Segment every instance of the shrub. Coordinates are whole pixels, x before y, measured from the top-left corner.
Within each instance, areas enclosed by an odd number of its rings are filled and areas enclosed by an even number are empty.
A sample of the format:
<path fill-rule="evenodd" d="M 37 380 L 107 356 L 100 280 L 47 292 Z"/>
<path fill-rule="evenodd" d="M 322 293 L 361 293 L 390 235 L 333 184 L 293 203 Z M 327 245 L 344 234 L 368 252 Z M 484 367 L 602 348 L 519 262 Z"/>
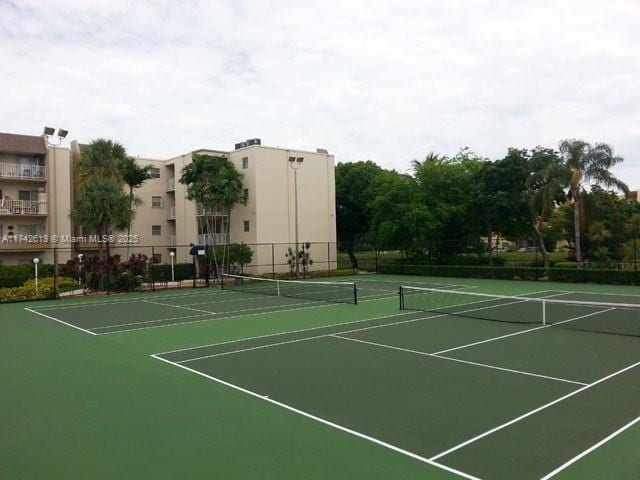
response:
<path fill-rule="evenodd" d="M 5 288 L 20 287 L 28 280 L 34 277 L 34 269 L 33 265 L 0 265 L 0 288 Z M 53 275 L 53 265 L 46 265 L 42 264 L 38 266 L 39 272 L 39 276 L 46 277 Z"/>
<path fill-rule="evenodd" d="M 36 289 L 35 279 L 30 279 L 24 282 L 24 284 L 18 287 L 4 288 L 0 288 L 0 303 L 4 303 L 53 298 L 53 277 L 47 277 L 38 280 L 38 289 Z M 60 277 L 58 283 L 59 291 L 66 291 L 74 289 L 77 285 L 74 279 L 64 277 Z"/>
<path fill-rule="evenodd" d="M 151 276 L 154 281 L 158 282 L 167 281 L 165 282 L 171 281 L 171 265 L 167 264 L 162 264 L 160 265 L 153 265 L 151 268 Z M 194 275 L 194 266 L 190 263 L 180 263 L 174 265 L 174 270 L 175 280 L 178 281 L 192 279 Z"/>

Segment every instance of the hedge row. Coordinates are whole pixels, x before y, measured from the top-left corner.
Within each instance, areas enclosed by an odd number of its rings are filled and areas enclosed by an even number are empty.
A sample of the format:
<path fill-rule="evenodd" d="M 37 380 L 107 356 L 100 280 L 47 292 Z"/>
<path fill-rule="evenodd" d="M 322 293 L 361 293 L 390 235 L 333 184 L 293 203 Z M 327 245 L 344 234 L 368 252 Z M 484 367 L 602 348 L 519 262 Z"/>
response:
<path fill-rule="evenodd" d="M 175 281 L 179 281 L 193 279 L 195 270 L 192 263 L 178 263 L 174 265 Z M 151 266 L 151 278 L 155 281 L 171 281 L 171 266 L 167 264 L 163 264 L 159 265 L 155 265 Z"/>
<path fill-rule="evenodd" d="M 640 285 L 640 273 L 632 271 L 601 269 L 553 268 L 548 269 L 532 267 L 504 267 L 470 266 L 415 265 L 382 265 L 379 269 L 379 273 L 394 274 L 453 277 L 518 280 L 547 280 L 559 282 L 592 283 L 627 285 Z"/>
<path fill-rule="evenodd" d="M 0 288 L 7 288 L 20 287 L 28 280 L 34 278 L 34 265 L 0 265 Z M 39 277 L 48 277 L 53 275 L 53 265 L 47 265 L 41 264 L 38 268 Z"/>

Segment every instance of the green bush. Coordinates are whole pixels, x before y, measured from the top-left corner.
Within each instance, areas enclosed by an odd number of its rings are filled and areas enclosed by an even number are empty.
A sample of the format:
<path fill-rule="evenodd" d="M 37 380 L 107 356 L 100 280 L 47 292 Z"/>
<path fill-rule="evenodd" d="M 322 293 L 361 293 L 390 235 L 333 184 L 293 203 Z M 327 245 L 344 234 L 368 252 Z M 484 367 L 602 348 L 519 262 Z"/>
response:
<path fill-rule="evenodd" d="M 541 268 L 526 268 L 477 266 L 445 265 L 385 265 L 380 268 L 381 273 L 433 276 L 476 278 L 511 279 L 536 280 L 545 276 L 545 271 Z"/>
<path fill-rule="evenodd" d="M 151 274 L 153 281 L 159 282 L 166 281 L 171 281 L 171 265 L 167 264 L 163 264 L 159 265 L 153 265 L 151 268 Z M 192 279 L 194 275 L 194 267 L 192 263 L 179 263 L 174 265 L 174 270 L 175 280 L 178 281 Z"/>
<path fill-rule="evenodd" d="M 0 288 L 5 288 L 20 287 L 28 280 L 34 277 L 34 265 L 0 265 Z M 38 266 L 39 276 L 44 277 L 52 276 L 53 272 L 53 265 L 45 265 L 43 264 Z"/>
<path fill-rule="evenodd" d="M 409 265 L 434 265 L 457 266 L 489 266 L 489 256 L 473 255 L 457 255 L 455 256 L 440 260 L 433 260 L 426 258 L 403 258 L 395 259 L 394 263 Z M 506 259 L 500 256 L 492 256 L 493 266 L 505 266 Z"/>
<path fill-rule="evenodd" d="M 26 280 L 23 285 L 16 287 L 4 288 L 0 288 L 0 303 L 18 302 L 23 301 L 53 298 L 53 277 L 38 279 L 38 287 L 37 291 L 35 279 Z M 72 289 L 76 284 L 75 280 L 62 277 L 59 282 L 60 291 Z"/>
<path fill-rule="evenodd" d="M 554 264 L 552 264 L 553 268 L 561 268 L 559 269 L 566 268 L 577 268 L 577 263 L 575 262 L 558 262 Z"/>

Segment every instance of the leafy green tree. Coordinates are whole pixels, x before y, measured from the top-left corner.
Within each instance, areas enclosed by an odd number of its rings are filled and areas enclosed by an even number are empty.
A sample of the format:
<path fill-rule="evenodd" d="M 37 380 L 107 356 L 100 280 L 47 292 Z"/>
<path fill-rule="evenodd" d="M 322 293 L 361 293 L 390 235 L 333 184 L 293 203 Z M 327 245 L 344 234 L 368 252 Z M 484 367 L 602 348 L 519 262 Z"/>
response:
<path fill-rule="evenodd" d="M 537 147 L 529 154 L 525 151 L 520 151 L 520 155 L 528 156 L 531 173 L 526 182 L 530 216 L 530 223 L 537 238 L 539 247 L 542 254 L 545 268 L 550 268 L 550 260 L 545 241 L 545 230 L 547 221 L 558 204 L 564 201 L 565 197 L 564 191 L 569 179 L 561 159 L 556 151 L 541 147 Z"/>
<path fill-rule="evenodd" d="M 372 204 L 376 194 L 375 181 L 384 170 L 371 161 L 350 163 L 338 163 L 335 170 L 336 194 L 337 228 L 338 240 L 348 253 L 352 268 L 358 268 L 358 263 L 355 253 L 355 245 L 364 239 L 366 235 L 371 233 L 373 219 Z"/>
<path fill-rule="evenodd" d="M 243 176 L 226 157 L 194 154 L 192 158 L 192 162 L 183 168 L 179 181 L 186 186 L 188 199 L 199 203 L 209 212 L 222 212 L 221 232 L 217 232 L 218 223 L 216 215 L 211 214 L 200 217 L 201 227 L 210 239 L 214 233 L 221 233 L 223 238 L 227 238 L 230 226 L 229 221 L 231 209 L 238 204 L 246 204 L 247 200 L 244 193 L 242 180 Z M 224 253 L 220 264 L 214 250 L 214 260 L 216 272 L 220 278 L 219 264 L 225 265 Z M 216 236 L 213 236 L 215 242 Z"/>
<path fill-rule="evenodd" d="M 527 156 L 518 150 L 511 149 L 505 158 L 494 162 L 483 162 L 482 167 L 474 178 L 473 191 L 472 189 L 473 208 L 482 222 L 487 240 L 487 246 L 490 262 L 492 264 L 493 235 L 496 234 L 508 237 L 521 236 L 528 232 L 528 223 L 529 213 L 526 198 L 526 181 L 529 174 Z"/>
<path fill-rule="evenodd" d="M 570 178 L 569 187 L 569 197 L 573 203 L 575 244 L 575 252 L 576 260 L 580 266 L 583 260 L 582 241 L 583 225 L 581 219 L 581 213 L 582 203 L 581 198 L 585 185 L 591 183 L 608 187 L 615 187 L 626 193 L 628 189 L 627 185 L 611 173 L 611 168 L 622 162 L 624 158 L 613 155 L 613 150 L 609 145 L 602 143 L 592 145 L 582 140 L 568 139 L 560 142 L 560 151 L 563 156 L 563 165 Z"/>
<path fill-rule="evenodd" d="M 412 176 L 401 174 L 395 171 L 385 171 L 376 178 L 375 187 L 377 193 L 371 205 L 375 247 L 382 249 L 400 249 L 412 253 L 423 253 L 433 234 L 436 223 L 423 204 L 419 203 L 419 193 L 418 186 Z"/>
<path fill-rule="evenodd" d="M 430 229 L 428 253 L 429 257 L 445 258 L 457 253 L 465 251 L 467 246 L 477 244 L 483 229 L 475 210 L 473 197 L 474 185 L 486 159 L 478 156 L 467 149 L 463 149 L 455 156 L 450 158 L 430 155 L 423 161 L 414 161 L 413 166 L 413 175 L 418 194 L 414 201 L 425 209 L 421 214 L 427 213 L 433 223 Z"/>

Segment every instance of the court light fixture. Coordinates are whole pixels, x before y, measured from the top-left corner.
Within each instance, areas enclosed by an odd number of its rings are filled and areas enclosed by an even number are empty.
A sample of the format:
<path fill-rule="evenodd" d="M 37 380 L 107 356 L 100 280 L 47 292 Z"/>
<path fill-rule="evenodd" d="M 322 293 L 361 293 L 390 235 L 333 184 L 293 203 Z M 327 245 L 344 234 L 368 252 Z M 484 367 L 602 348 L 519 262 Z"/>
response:
<path fill-rule="evenodd" d="M 44 129 L 43 134 L 49 136 L 54 135 L 55 131 L 55 129 L 54 128 L 45 126 Z"/>
<path fill-rule="evenodd" d="M 68 135 L 68 131 L 64 129 L 60 129 L 59 127 L 58 132 L 58 137 L 62 139 L 63 139 Z"/>

